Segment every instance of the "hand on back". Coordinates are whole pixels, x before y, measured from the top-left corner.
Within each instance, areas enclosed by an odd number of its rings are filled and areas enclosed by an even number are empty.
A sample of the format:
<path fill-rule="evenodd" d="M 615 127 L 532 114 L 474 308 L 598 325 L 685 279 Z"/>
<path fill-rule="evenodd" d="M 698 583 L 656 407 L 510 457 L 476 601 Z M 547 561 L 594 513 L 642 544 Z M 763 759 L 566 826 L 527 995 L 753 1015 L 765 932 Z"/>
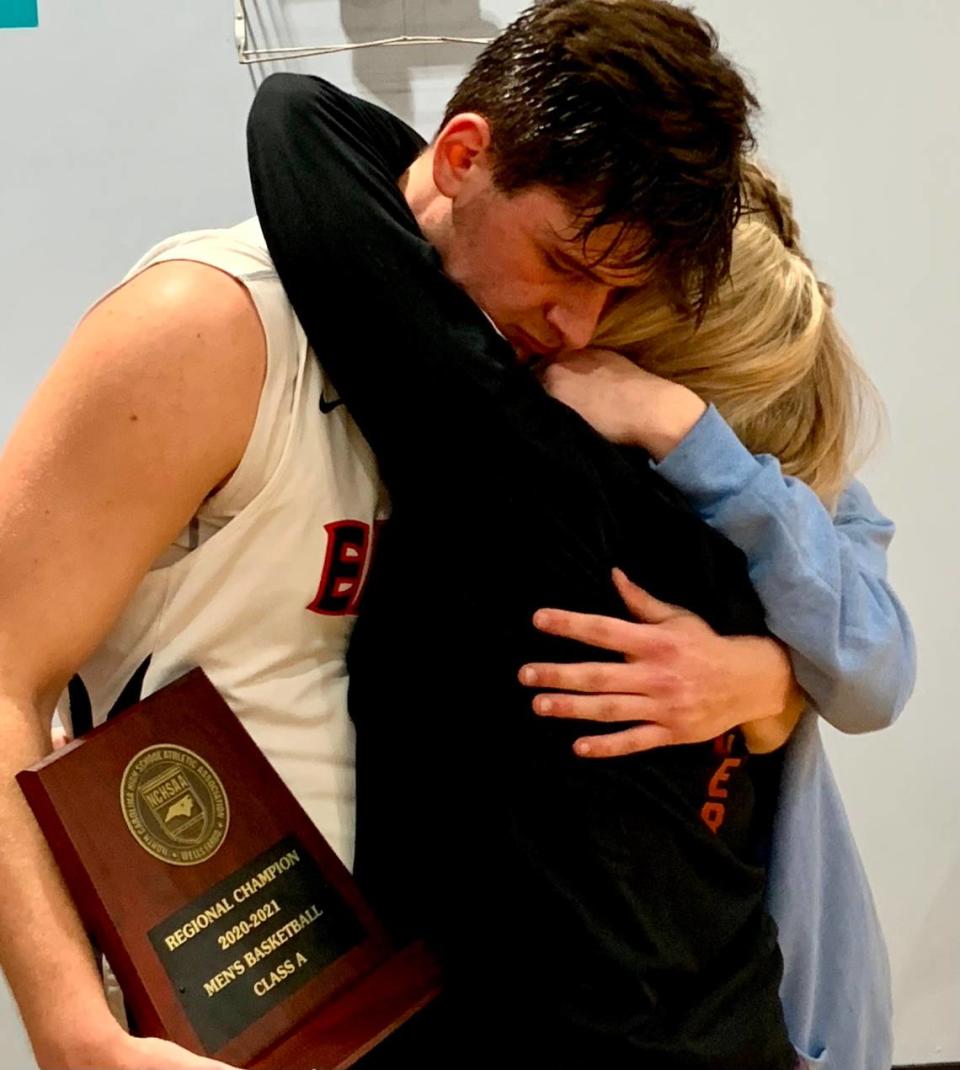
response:
<path fill-rule="evenodd" d="M 805 697 L 795 683 L 787 653 L 775 640 L 750 636 L 720 636 L 697 614 L 654 598 L 615 570 L 614 582 L 636 622 L 554 609 L 540 610 L 533 621 L 543 631 L 623 655 L 623 662 L 529 664 L 520 669 L 519 680 L 528 687 L 545 690 L 533 697 L 533 709 L 542 716 L 589 720 L 606 723 L 634 722 L 617 733 L 582 737 L 574 746 L 581 757 L 615 757 L 667 745 L 706 742 L 742 725 L 748 748 L 758 752 L 771 751 L 786 741 L 804 707 Z"/>

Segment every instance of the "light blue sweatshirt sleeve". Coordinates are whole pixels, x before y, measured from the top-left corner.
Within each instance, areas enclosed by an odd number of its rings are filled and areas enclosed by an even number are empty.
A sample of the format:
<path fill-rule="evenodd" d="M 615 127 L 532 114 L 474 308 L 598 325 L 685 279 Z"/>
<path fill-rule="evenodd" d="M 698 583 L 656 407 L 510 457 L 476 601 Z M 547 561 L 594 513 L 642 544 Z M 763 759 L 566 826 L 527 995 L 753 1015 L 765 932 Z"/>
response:
<path fill-rule="evenodd" d="M 833 518 L 806 483 L 783 474 L 775 457 L 751 454 L 712 405 L 683 440 L 653 469 L 684 493 L 701 517 L 745 552 L 752 582 L 765 608 L 769 630 L 790 649 L 795 675 L 823 717 L 843 732 L 860 733 L 887 727 L 897 718 L 912 690 L 915 677 L 915 639 L 905 610 L 887 581 L 886 553 L 895 526 L 876 509 L 865 487 L 854 480 L 843 494 Z"/>

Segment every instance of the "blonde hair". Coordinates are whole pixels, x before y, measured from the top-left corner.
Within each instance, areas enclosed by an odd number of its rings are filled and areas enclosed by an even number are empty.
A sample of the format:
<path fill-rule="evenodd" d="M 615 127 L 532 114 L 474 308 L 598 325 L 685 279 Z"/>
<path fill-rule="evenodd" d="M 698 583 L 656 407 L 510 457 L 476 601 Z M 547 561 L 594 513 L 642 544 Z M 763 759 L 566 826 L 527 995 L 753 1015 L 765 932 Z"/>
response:
<path fill-rule="evenodd" d="M 593 344 L 620 351 L 650 372 L 683 384 L 716 407 L 750 451 L 777 456 L 784 472 L 804 480 L 832 511 L 841 491 L 875 444 L 884 419 L 879 396 L 842 335 L 834 317 L 831 291 L 819 282 L 801 247 L 791 202 L 760 167 L 748 160 L 744 169 L 743 194 L 745 210 L 735 230 L 730 275 L 699 323 L 676 309 L 653 287 L 626 292 L 603 318 Z"/>

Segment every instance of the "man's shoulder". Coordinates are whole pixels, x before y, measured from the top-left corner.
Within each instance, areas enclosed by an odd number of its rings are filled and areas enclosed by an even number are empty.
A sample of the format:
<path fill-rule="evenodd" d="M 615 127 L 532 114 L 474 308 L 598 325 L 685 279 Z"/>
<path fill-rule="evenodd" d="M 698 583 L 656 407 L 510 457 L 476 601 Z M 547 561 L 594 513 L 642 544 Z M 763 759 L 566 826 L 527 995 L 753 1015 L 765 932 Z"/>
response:
<path fill-rule="evenodd" d="M 151 266 L 164 262 L 195 262 L 205 264 L 241 279 L 277 278 L 276 272 L 258 220 L 255 216 L 229 227 L 199 229 L 176 233 L 161 240 L 145 252 L 123 277 L 124 284 Z"/>
<path fill-rule="evenodd" d="M 154 399 L 151 410 L 164 412 L 169 426 L 182 420 L 207 422 L 207 434 L 218 434 L 225 428 L 228 438 L 236 425 L 251 425 L 266 367 L 266 344 L 260 316 L 245 285 L 229 273 L 205 261 L 172 258 L 147 265 L 97 304 L 84 318 L 70 342 L 80 374 L 104 393 L 104 401 L 122 402 L 124 397 L 143 398 L 145 389 Z"/>
<path fill-rule="evenodd" d="M 138 311 L 144 332 L 163 326 L 166 340 L 182 334 L 186 342 L 191 329 L 198 341 L 207 340 L 211 332 L 230 331 L 245 321 L 255 324 L 256 314 L 245 288 L 233 274 L 206 260 L 184 256 L 157 260 L 132 274 L 97 305 L 112 311 L 114 318 L 132 316 Z M 144 346 L 153 344 L 144 333 Z"/>
<path fill-rule="evenodd" d="M 186 354 L 188 362 L 200 362 L 190 374 L 223 374 L 229 366 L 237 377 L 249 374 L 262 381 L 265 367 L 267 336 L 274 335 L 274 342 L 287 336 L 277 333 L 294 315 L 284 294 L 256 216 L 233 226 L 181 232 L 161 241 L 141 257 L 112 292 L 101 300 L 115 315 L 125 315 L 135 307 L 143 323 L 142 351 L 151 348 L 146 335 L 163 326 L 164 346 Z"/>

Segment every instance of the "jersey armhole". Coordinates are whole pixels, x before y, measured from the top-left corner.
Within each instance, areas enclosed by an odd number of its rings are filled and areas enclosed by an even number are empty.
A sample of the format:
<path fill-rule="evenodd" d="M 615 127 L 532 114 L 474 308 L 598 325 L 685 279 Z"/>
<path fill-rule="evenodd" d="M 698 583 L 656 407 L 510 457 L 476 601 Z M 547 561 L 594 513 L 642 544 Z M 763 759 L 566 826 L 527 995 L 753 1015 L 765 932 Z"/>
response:
<path fill-rule="evenodd" d="M 267 271 L 233 276 L 247 290 L 260 318 L 266 344 L 266 368 L 253 428 L 239 463 L 225 483 L 205 500 L 198 511 L 198 518 L 219 527 L 238 514 L 251 503 L 268 484 L 280 463 L 291 428 L 298 381 L 306 347 L 301 345 L 295 319 L 276 275 Z"/>
<path fill-rule="evenodd" d="M 245 509 L 269 483 L 281 462 L 292 430 L 294 409 L 307 351 L 306 342 L 268 254 L 257 239 L 259 230 L 255 219 L 228 230 L 195 231 L 173 236 L 148 251 L 130 270 L 119 283 L 92 305 L 91 309 L 147 269 L 158 264 L 180 261 L 205 265 L 228 276 L 244 287 L 258 315 L 265 340 L 265 370 L 252 429 L 239 463 L 225 481 L 206 498 L 187 527 L 153 566 L 168 565 L 193 549 Z"/>

